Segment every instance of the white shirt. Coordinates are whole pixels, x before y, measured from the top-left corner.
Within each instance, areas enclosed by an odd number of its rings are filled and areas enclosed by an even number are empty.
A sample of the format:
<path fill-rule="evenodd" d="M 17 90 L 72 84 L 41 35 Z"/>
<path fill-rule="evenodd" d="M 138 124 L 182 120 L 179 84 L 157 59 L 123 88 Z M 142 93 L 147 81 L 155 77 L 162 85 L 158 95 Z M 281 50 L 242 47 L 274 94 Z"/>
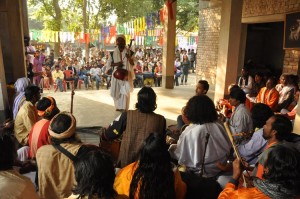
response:
<path fill-rule="evenodd" d="M 189 125 L 181 134 L 177 143 L 176 148 L 173 152 L 169 149 L 171 156 L 177 158 L 179 164 L 184 165 L 190 170 L 196 173 L 200 173 L 202 164 L 205 147 L 206 137 L 208 133 L 210 134 L 205 155 L 204 168 L 204 177 L 212 177 L 217 175 L 221 171 L 216 165 L 217 162 L 225 162 L 230 151 L 231 145 L 224 127 L 221 123 L 217 122 L 213 123 L 208 123 L 200 125 L 194 124 Z"/>
<path fill-rule="evenodd" d="M 91 68 L 90 70 L 90 74 L 93 76 L 100 76 L 101 74 L 101 69 L 97 67 L 95 68 Z"/>

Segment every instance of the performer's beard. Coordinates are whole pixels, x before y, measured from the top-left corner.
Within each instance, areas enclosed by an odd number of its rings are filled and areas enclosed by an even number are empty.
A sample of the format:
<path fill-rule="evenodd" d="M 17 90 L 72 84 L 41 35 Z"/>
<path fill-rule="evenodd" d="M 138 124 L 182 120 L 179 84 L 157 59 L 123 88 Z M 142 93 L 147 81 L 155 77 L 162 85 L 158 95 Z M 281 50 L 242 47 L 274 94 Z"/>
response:
<path fill-rule="evenodd" d="M 124 44 L 119 44 L 118 47 L 121 51 L 124 50 L 126 45 Z"/>

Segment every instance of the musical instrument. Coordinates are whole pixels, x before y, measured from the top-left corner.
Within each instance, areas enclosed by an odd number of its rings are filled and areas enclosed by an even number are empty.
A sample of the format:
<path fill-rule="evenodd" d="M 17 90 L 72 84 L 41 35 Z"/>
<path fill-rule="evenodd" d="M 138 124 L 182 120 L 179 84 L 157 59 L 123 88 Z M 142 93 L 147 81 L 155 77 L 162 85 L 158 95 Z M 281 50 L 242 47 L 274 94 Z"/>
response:
<path fill-rule="evenodd" d="M 233 148 L 235 153 L 238 160 L 240 160 L 240 161 L 244 168 L 246 167 L 237 148 L 233 138 L 232 133 L 229 127 L 228 122 L 225 122 L 224 125 L 226 131 L 228 136 Z M 248 184 L 246 180 L 244 175 L 242 175 L 243 181 L 245 186 L 247 187 L 247 183 Z M 246 172 L 249 177 L 250 175 L 246 169 Z"/>
<path fill-rule="evenodd" d="M 75 92 L 74 93 L 74 88 L 73 86 L 71 93 L 71 106 L 70 111 L 72 115 L 73 113 L 73 104 Z"/>
<path fill-rule="evenodd" d="M 114 77 L 115 78 L 123 81 L 124 80 L 126 79 L 128 75 L 128 71 L 127 70 L 122 68 L 122 66 L 118 66 L 118 67 L 114 73 L 113 75 Z M 132 39 L 131 38 L 130 43 L 128 46 L 127 53 L 126 52 L 126 57 L 130 57 L 132 56 L 134 52 L 130 50 L 130 49 L 132 45 L 132 41 L 133 43 L 134 39 Z M 129 49 L 129 53 L 128 51 Z"/>

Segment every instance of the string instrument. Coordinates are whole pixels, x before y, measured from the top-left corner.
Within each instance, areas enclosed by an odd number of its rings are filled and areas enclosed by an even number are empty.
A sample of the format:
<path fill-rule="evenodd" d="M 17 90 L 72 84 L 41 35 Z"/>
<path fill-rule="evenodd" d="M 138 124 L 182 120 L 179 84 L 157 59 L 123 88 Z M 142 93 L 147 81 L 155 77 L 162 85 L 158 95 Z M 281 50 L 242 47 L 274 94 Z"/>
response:
<path fill-rule="evenodd" d="M 127 70 L 120 67 L 118 67 L 114 73 L 114 75 L 113 73 L 114 78 L 121 80 L 125 80 L 126 79 L 128 75 L 128 71 Z M 132 41 L 133 43 L 134 39 L 132 39 L 131 38 L 130 43 L 128 46 L 127 53 L 126 51 L 126 56 L 127 58 L 132 56 L 134 53 L 134 52 L 130 50 L 130 49 L 132 45 Z"/>
<path fill-rule="evenodd" d="M 233 138 L 231 130 L 230 130 L 228 122 L 225 122 L 224 125 L 226 131 L 230 141 L 232 145 L 234 151 L 238 160 L 240 160 L 241 163 L 244 168 L 246 168 L 246 165 L 245 165 L 241 156 L 237 148 Z M 248 186 L 247 180 L 246 180 L 244 175 L 242 175 L 244 184 L 247 188 Z M 248 176 L 250 176 L 247 170 L 246 171 Z"/>

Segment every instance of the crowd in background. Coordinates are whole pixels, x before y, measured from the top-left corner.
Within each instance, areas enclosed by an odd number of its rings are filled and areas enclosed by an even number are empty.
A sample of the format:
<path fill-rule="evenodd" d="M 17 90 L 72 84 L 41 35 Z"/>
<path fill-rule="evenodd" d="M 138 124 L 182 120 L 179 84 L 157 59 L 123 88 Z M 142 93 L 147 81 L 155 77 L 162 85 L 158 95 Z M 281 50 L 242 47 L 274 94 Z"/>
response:
<path fill-rule="evenodd" d="M 112 74 L 112 70 L 106 66 L 108 57 L 110 52 L 102 49 L 92 48 L 91 51 L 89 60 L 85 59 L 83 50 L 80 48 L 65 47 L 60 49 L 59 57 L 55 59 L 53 49 L 46 53 L 44 49 L 36 50 L 33 46 L 27 45 L 26 51 L 27 77 L 31 80 L 33 84 L 40 86 L 41 89 L 50 89 L 52 85 L 55 91 L 59 88 L 61 92 L 66 90 L 66 84 L 69 89 L 69 81 L 73 82 L 75 90 L 84 83 L 85 89 L 94 88 L 95 84 L 97 89 L 99 89 L 101 85 L 106 85 L 107 90 L 110 86 L 110 78 Z M 162 71 L 163 67 L 162 58 L 162 49 L 149 47 L 144 48 L 135 48 L 135 63 L 134 70 L 135 72 L 134 87 L 142 87 L 143 85 L 161 87 L 162 83 Z M 175 53 L 176 59 L 174 63 L 174 85 L 178 86 L 179 84 L 178 78 L 181 78 L 181 84 L 187 84 L 188 75 L 190 70 L 194 73 L 196 65 L 196 54 L 193 49 L 188 49 L 188 50 L 180 48 Z M 55 75 L 52 73 L 57 69 L 58 69 Z M 65 71 L 70 69 L 71 73 Z M 61 80 L 57 81 L 57 76 Z"/>

